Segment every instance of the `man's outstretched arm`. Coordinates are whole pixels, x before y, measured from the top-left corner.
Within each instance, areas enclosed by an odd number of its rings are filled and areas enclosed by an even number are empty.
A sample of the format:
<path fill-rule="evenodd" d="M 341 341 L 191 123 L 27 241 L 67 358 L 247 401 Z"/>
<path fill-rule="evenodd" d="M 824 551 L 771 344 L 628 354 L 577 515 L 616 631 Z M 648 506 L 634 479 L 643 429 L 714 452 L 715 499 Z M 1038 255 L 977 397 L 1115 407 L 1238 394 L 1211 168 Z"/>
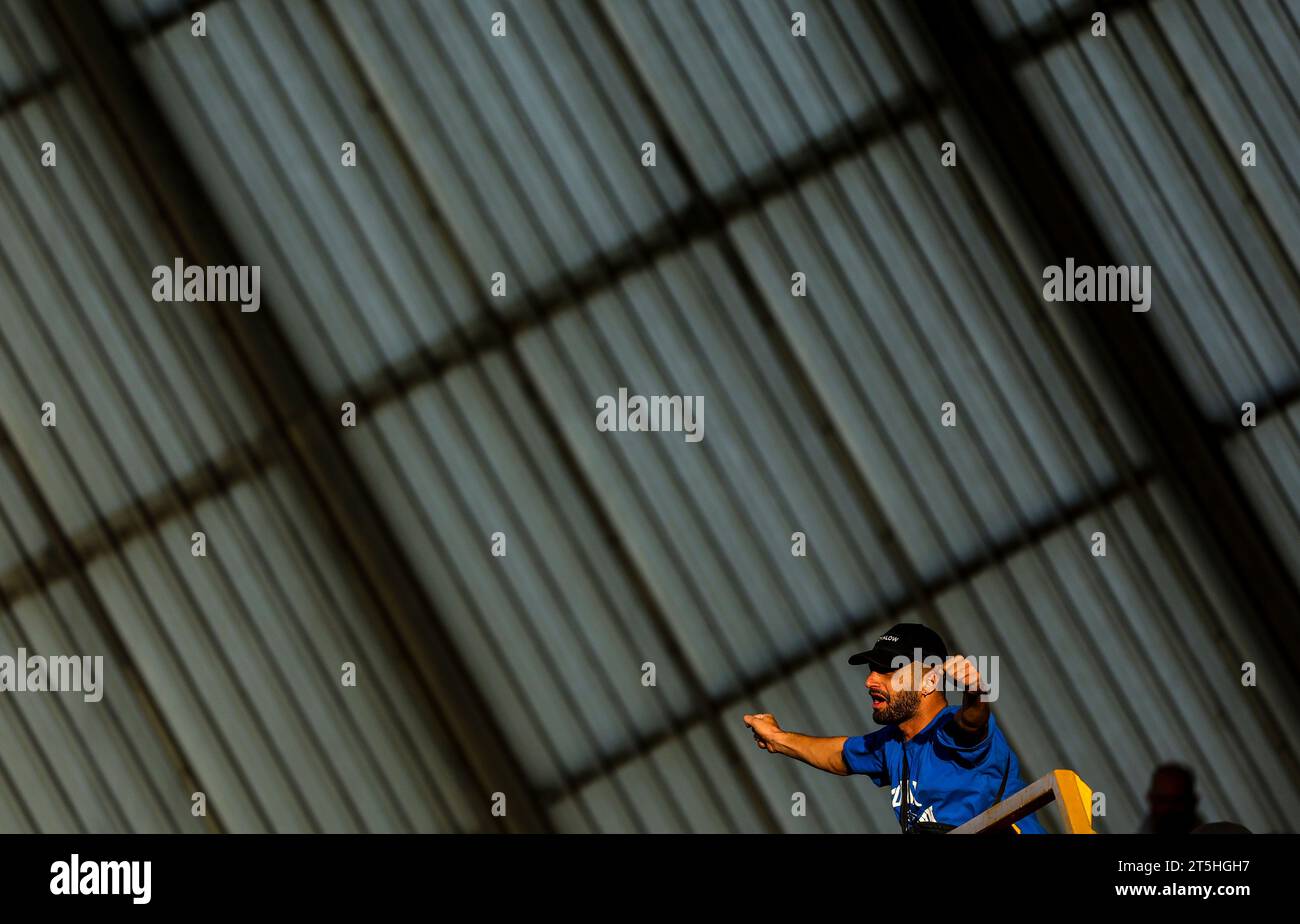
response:
<path fill-rule="evenodd" d="M 829 737 L 815 737 L 782 730 L 771 714 L 744 715 L 744 723 L 752 732 L 758 747 L 771 753 L 779 753 L 802 761 L 818 769 L 838 775 L 848 775 L 850 771 L 843 758 L 843 747 L 847 736 Z"/>

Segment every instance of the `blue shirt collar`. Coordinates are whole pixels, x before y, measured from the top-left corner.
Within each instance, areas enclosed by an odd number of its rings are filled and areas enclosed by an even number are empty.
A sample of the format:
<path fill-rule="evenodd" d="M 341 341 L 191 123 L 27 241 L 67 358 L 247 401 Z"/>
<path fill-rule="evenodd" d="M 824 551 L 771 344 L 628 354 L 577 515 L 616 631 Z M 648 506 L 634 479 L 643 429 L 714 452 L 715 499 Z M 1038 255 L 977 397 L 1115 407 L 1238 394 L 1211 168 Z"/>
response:
<path fill-rule="evenodd" d="M 900 743 L 910 743 L 924 740 L 929 736 L 937 732 L 943 725 L 948 717 L 957 711 L 957 706 L 949 705 L 942 710 L 920 731 L 909 740 L 905 740 L 900 729 L 895 725 L 895 738 Z"/>

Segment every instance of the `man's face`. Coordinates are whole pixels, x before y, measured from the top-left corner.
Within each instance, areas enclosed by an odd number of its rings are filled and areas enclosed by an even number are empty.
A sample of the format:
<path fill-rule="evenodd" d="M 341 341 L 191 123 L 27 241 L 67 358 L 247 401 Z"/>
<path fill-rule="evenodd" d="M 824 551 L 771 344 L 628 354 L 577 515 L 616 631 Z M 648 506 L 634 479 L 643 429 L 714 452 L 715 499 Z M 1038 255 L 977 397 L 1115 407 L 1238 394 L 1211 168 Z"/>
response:
<path fill-rule="evenodd" d="M 925 676 L 922 665 L 913 662 L 892 671 L 871 670 L 865 684 L 872 700 L 873 719 L 880 725 L 893 725 L 906 721 L 916 715 L 921 705 L 921 691 Z"/>

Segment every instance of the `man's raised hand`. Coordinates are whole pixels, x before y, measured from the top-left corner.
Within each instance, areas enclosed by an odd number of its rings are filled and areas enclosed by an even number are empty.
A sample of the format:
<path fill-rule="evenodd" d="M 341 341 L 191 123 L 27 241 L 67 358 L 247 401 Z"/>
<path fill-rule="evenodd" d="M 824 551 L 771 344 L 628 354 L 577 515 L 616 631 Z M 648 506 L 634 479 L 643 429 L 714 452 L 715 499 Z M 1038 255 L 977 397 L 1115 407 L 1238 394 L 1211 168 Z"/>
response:
<path fill-rule="evenodd" d="M 985 691 L 985 687 L 974 663 L 966 657 L 961 655 L 957 655 L 948 658 L 944 664 L 944 670 L 946 674 L 959 684 L 964 691 L 972 693 L 980 693 Z"/>

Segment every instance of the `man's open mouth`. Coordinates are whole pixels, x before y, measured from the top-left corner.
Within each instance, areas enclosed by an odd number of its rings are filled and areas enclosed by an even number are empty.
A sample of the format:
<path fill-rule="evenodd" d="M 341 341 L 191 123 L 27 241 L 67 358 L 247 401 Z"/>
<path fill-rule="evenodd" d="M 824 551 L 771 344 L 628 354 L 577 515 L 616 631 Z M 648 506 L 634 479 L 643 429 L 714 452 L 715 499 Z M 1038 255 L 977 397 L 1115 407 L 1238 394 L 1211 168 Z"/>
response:
<path fill-rule="evenodd" d="M 873 707 L 885 704 L 887 700 L 883 694 L 872 692 L 870 695 L 873 703 Z"/>

